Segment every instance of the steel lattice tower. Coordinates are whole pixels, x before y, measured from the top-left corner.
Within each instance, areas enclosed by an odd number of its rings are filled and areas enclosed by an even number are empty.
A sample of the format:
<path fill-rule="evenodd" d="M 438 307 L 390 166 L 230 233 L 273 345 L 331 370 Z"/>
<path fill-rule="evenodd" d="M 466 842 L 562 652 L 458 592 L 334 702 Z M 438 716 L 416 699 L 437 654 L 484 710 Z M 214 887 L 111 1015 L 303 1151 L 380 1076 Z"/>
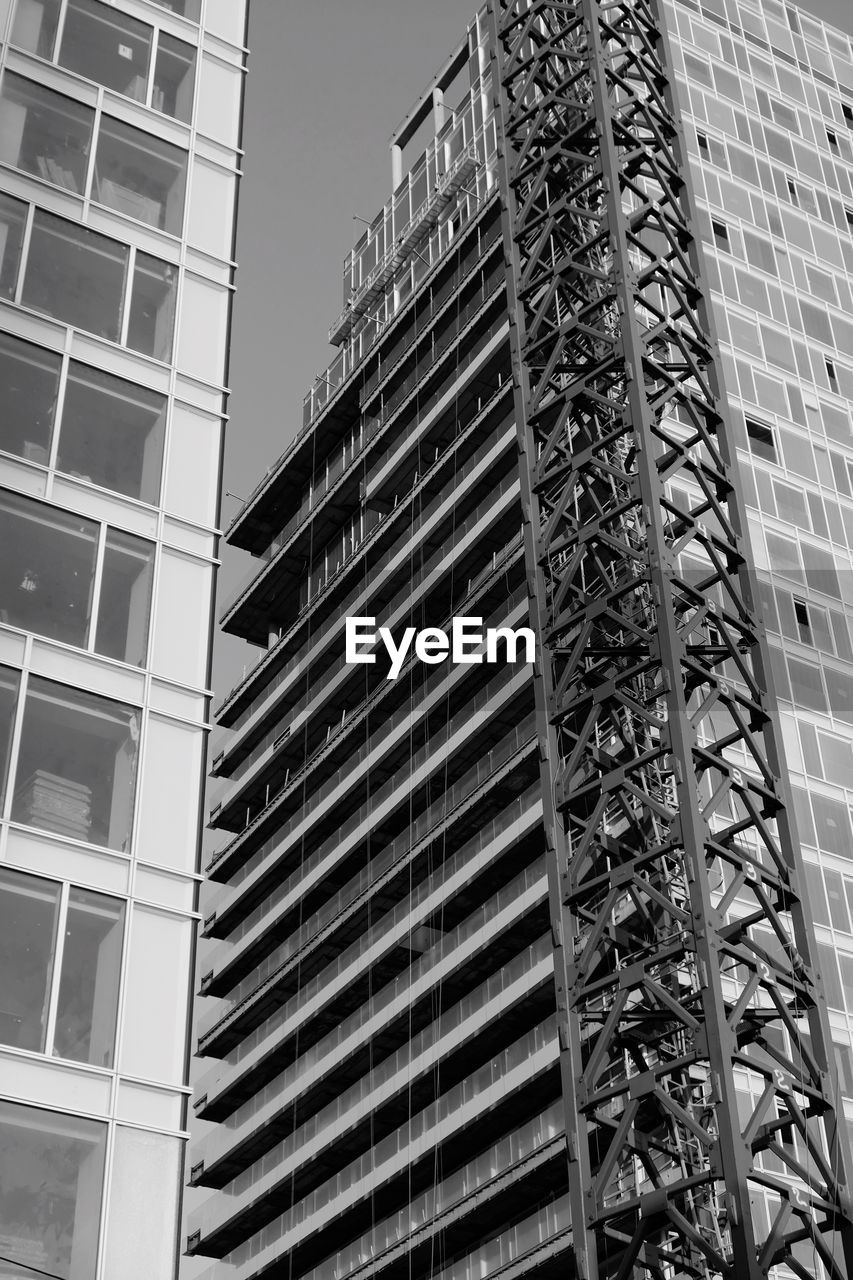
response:
<path fill-rule="evenodd" d="M 757 1280 L 783 1264 L 805 1280 L 818 1273 L 817 1258 L 833 1278 L 853 1275 L 853 1237 L 844 1132 L 837 1126 L 829 1034 L 783 771 L 765 635 L 756 608 L 733 448 L 725 422 L 714 336 L 705 297 L 660 0 L 489 0 L 529 593 L 542 644 L 537 696 L 576 1274 L 584 1280 L 699 1277 Z M 779 1196 L 769 1231 L 752 1212 L 749 1189 L 761 1186 Z M 736 1076 L 753 1085 L 751 1113 L 738 1117 Z M 689 486 L 689 509 L 673 501 L 669 485 L 676 477 Z M 760 1153 L 772 1153 L 783 1174 L 758 1166 Z"/>

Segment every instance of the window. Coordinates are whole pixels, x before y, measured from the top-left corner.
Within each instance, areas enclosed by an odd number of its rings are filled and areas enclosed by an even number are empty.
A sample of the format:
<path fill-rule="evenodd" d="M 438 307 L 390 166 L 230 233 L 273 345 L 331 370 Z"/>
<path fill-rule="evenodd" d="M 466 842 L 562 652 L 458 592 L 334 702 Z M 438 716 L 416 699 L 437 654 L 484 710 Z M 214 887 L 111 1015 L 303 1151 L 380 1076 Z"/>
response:
<path fill-rule="evenodd" d="M 39 1271 L 68 1280 L 95 1275 L 103 1183 L 107 1125 L 91 1120 L 3 1101 L 0 1105 L 0 1218 L 3 1224 L 3 1255 L 20 1263 L 24 1273 L 35 1274 Z"/>
<path fill-rule="evenodd" d="M 827 713 L 827 705 L 819 667 L 789 656 L 788 663 L 793 699 L 794 703 L 811 710 L 823 713 Z"/>
<path fill-rule="evenodd" d="M 0 490 L 0 544 L 6 549 L 0 565 L 0 622 L 95 651 L 118 660 L 144 665 L 146 655 L 153 566 L 153 543 L 108 528 L 101 551 L 101 525 L 39 501 Z"/>
<path fill-rule="evenodd" d="M 777 455 L 772 428 L 753 419 L 746 418 L 746 429 L 752 453 L 769 461 L 777 462 Z"/>
<path fill-rule="evenodd" d="M 63 66 L 108 88 L 141 102 L 146 101 L 152 39 L 152 28 L 115 8 L 92 0 L 69 0 L 65 16 L 59 60 Z"/>
<path fill-rule="evenodd" d="M 58 393 L 61 364 L 61 356 L 9 335 L 0 333 L 0 395 L 4 408 L 0 421 L 0 449 L 31 461 L 46 464 L 49 458 L 53 425 L 53 413 Z"/>
<path fill-rule="evenodd" d="M 11 72 L 4 75 L 0 99 L 0 160 L 81 195 L 85 190 L 95 111 L 86 106 Z"/>
<path fill-rule="evenodd" d="M 12 42 L 42 58 L 51 59 L 60 16 L 61 0 L 19 0 L 12 32 Z"/>
<path fill-rule="evenodd" d="M 107 1068 L 114 1062 L 117 1005 L 125 908 L 121 900 L 3 867 L 0 873 L 0 1041 L 5 1045 Z"/>
<path fill-rule="evenodd" d="M 845 121 L 849 124 L 853 125 L 853 107 L 848 103 L 842 103 L 842 113 Z"/>
<path fill-rule="evenodd" d="M 159 360 L 167 361 L 172 353 L 176 299 L 177 267 L 139 251 L 136 256 L 127 340 L 127 345 L 135 350 Z"/>
<path fill-rule="evenodd" d="M 846 804 L 814 792 L 811 797 L 815 818 L 817 841 L 819 847 L 826 852 L 836 854 L 848 859 L 853 858 L 853 833 L 851 833 L 850 814 Z"/>
<path fill-rule="evenodd" d="M 152 0 L 152 2 L 162 8 L 187 18 L 196 22 L 199 20 L 200 8 L 200 0 Z"/>
<path fill-rule="evenodd" d="M 129 252 L 127 246 L 42 210 L 36 210 L 22 296 L 23 304 L 114 342 L 120 341 L 124 295 Z"/>
<path fill-rule="evenodd" d="M 122 213 L 178 235 L 182 229 L 187 165 L 187 152 L 120 121 L 103 116 L 97 144 L 93 195 L 97 200 Z"/>
<path fill-rule="evenodd" d="M 825 361 L 827 376 L 831 390 L 837 393 L 839 392 L 839 387 L 835 365 L 833 361 L 827 357 Z"/>
<path fill-rule="evenodd" d="M 19 0 L 12 37 L 13 43 L 45 59 L 54 59 L 69 70 L 143 104 L 150 104 L 153 108 L 186 122 L 191 119 L 195 58 L 194 47 L 162 31 L 155 47 L 154 27 L 100 0 L 48 0 Z M 60 48 L 56 50 L 56 35 L 61 28 Z"/>
<path fill-rule="evenodd" d="M 23 304 L 75 327 L 88 331 L 113 342 L 121 342 L 122 336 L 130 252 L 128 246 L 36 208 L 21 298 Z M 132 279 L 126 340 L 128 347 L 160 360 L 167 360 L 172 352 L 177 271 L 174 265 L 137 251 Z"/>
<path fill-rule="evenodd" d="M 146 502 L 156 502 L 159 496 L 166 414 L 166 397 L 93 368 L 71 361 L 63 408 L 57 462 L 59 469 L 115 491 Z"/>
<path fill-rule="evenodd" d="M 786 183 L 788 194 L 792 203 L 798 206 L 799 202 L 797 188 L 793 179 L 789 177 L 786 177 Z"/>
<path fill-rule="evenodd" d="M 131 707 L 38 677 L 31 676 L 25 702 L 22 734 L 13 785 L 12 821 L 89 843 L 124 851 L 129 847 L 135 785 L 139 713 Z"/>
<path fill-rule="evenodd" d="M 191 118 L 195 69 L 195 51 L 192 46 L 160 31 L 152 92 L 152 105 L 155 109 L 189 124 Z"/>
<path fill-rule="evenodd" d="M 715 219 L 712 223 L 712 229 L 717 246 L 727 252 L 730 252 L 730 245 L 728 231 L 725 225 Z"/>
<path fill-rule="evenodd" d="M 799 631 L 799 638 L 805 643 L 809 643 L 811 638 L 811 631 L 808 608 L 806 602 L 794 597 L 794 611 L 795 617 Z"/>
<path fill-rule="evenodd" d="M 710 159 L 710 149 L 707 136 L 703 133 L 699 132 L 697 134 L 697 141 L 699 149 L 706 158 Z"/>
<path fill-rule="evenodd" d="M 827 139 L 831 148 L 837 151 L 839 147 L 837 135 L 833 130 L 827 128 L 826 131 Z"/>
<path fill-rule="evenodd" d="M 0 419 L 0 449 L 30 461 L 46 465 L 50 458 L 52 436 L 58 431 L 57 467 L 68 474 L 147 502 L 156 502 L 160 492 L 167 397 L 75 361 L 69 362 L 63 406 L 57 407 L 62 356 L 10 335 L 0 333 L 0 399 L 6 408 Z"/>
<path fill-rule="evenodd" d="M 14 300 L 21 257 L 24 229 L 27 216 L 27 204 L 0 193 L 0 297 Z"/>
<path fill-rule="evenodd" d="M 64 512 L 40 502 L 4 491 L 0 493 L 0 541 L 5 549 L 0 574 L 0 621 L 75 645 L 85 645 L 89 626 L 99 530 L 97 522 Z"/>

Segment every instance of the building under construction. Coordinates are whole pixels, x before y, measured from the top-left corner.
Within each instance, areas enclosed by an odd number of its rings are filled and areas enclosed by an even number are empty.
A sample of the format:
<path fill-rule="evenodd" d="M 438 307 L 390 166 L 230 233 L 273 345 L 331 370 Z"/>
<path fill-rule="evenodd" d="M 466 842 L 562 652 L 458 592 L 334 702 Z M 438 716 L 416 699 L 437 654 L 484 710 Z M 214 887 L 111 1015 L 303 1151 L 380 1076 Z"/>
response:
<path fill-rule="evenodd" d="M 210 821 L 226 835 L 210 862 L 197 1052 L 210 1061 L 194 1106 L 207 1128 L 193 1155 L 192 1182 L 210 1192 L 191 1222 L 187 1251 L 211 1258 L 208 1280 L 576 1277 L 580 1280 L 746 1280 L 853 1276 L 850 1167 L 853 857 L 853 427 L 853 66 L 850 39 L 780 0 L 491 0 L 392 139 L 392 195 L 346 260 L 344 310 L 329 332 L 339 354 L 305 399 L 303 426 L 234 521 L 228 538 L 259 562 L 222 622 L 263 654 L 218 710 L 228 737 L 212 768 L 224 782 Z M 370 618 L 390 631 L 448 629 L 457 618 L 536 633 L 537 661 L 453 661 L 439 649 L 410 654 L 393 680 L 381 648 L 374 663 L 346 661 L 346 619 Z"/>

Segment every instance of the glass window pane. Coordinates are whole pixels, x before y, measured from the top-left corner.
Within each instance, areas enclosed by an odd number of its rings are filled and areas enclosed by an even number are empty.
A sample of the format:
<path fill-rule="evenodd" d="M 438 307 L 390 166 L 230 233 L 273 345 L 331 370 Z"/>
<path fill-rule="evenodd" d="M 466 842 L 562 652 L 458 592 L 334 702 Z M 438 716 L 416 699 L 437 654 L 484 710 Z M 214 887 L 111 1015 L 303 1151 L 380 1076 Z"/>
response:
<path fill-rule="evenodd" d="M 199 20 L 201 0 L 152 0 L 152 2 L 162 8 L 185 17 L 196 22 Z"/>
<path fill-rule="evenodd" d="M 154 545 L 146 540 L 111 529 L 107 532 L 102 577 L 95 648 L 98 653 L 136 665 L 144 665 L 146 658 L 153 574 Z"/>
<path fill-rule="evenodd" d="M 133 349 L 159 360 L 168 361 L 172 355 L 177 276 L 177 267 L 139 251 L 136 260 L 131 301 L 127 345 Z"/>
<path fill-rule="evenodd" d="M 159 498 L 167 401 L 165 396 L 77 362 L 71 362 L 61 422 L 57 466 L 67 473 L 82 477 L 104 487 L 146 502 L 156 502 Z"/>
<path fill-rule="evenodd" d="M 12 42 L 17 45 L 45 59 L 52 58 L 61 5 L 61 0 L 18 0 L 12 32 Z"/>
<path fill-rule="evenodd" d="M 120 900 L 73 887 L 69 895 L 53 1045 L 54 1056 L 111 1068 L 113 1062 L 124 915 L 124 905 Z"/>
<path fill-rule="evenodd" d="M 10 752 L 17 702 L 20 676 L 18 672 L 8 667 L 0 667 L 0 803 L 5 796 L 10 758 Z"/>
<path fill-rule="evenodd" d="M 107 1126 L 98 1122 L 4 1101 L 0 1103 L 0 1220 L 2 1224 L 4 1255 L 20 1262 L 30 1275 L 35 1268 L 66 1280 L 95 1276 L 101 1208 Z"/>
<path fill-rule="evenodd" d="M 49 1005 L 51 977 L 55 950 L 60 891 L 59 884 L 4 868 L 0 872 L 0 1043 L 22 1049 L 43 1053 Z"/>
<path fill-rule="evenodd" d="M 129 847 L 135 785 L 139 713 L 128 706 L 34 676 L 29 682 L 12 808 L 13 819 L 22 823 L 98 845 L 126 851 Z"/>
<path fill-rule="evenodd" d="M 192 109 L 196 51 L 192 46 L 161 31 L 155 67 L 152 103 L 153 108 L 187 123 L 191 121 Z"/>
<path fill-rule="evenodd" d="M 60 510 L 42 502 L 0 490 L 0 545 L 5 549 L 0 561 L 0 622 L 78 646 L 86 646 L 91 612 L 99 524 Z"/>
<path fill-rule="evenodd" d="M 141 102 L 145 102 L 152 38 L 152 27 L 96 0 L 69 0 L 63 30 L 59 59 L 60 63 L 71 70 L 111 89 Z"/>
<path fill-rule="evenodd" d="M 187 152 L 117 120 L 104 116 L 101 122 L 97 147 L 93 193 L 94 198 L 124 214 L 175 234 L 180 234 L 182 228 L 187 165 Z"/>
<path fill-rule="evenodd" d="M 119 1126 L 116 1130 L 106 1248 L 105 1275 L 119 1277 L 123 1280 L 149 1280 L 157 1276 L 170 1276 L 174 1273 L 181 1166 L 181 1139 Z M 157 1223 L 157 1231 L 150 1230 L 152 1222 Z"/>
<path fill-rule="evenodd" d="M 0 193 L 0 297 L 13 299 L 15 294 L 19 270 L 24 230 L 28 209 L 25 203 Z"/>
<path fill-rule="evenodd" d="M 74 192 L 83 193 L 85 186 L 94 117 L 93 109 L 11 72 L 6 72 L 0 94 L 0 160 Z"/>
<path fill-rule="evenodd" d="M 120 339 L 124 288 L 128 254 L 126 246 L 54 215 L 36 210 L 22 300 L 24 304 L 70 324 L 115 342 Z"/>
<path fill-rule="evenodd" d="M 4 406 L 0 421 L 0 448 L 30 461 L 46 464 L 49 458 L 54 411 L 58 390 L 61 362 L 59 355 L 7 334 L 0 334 L 0 400 Z"/>

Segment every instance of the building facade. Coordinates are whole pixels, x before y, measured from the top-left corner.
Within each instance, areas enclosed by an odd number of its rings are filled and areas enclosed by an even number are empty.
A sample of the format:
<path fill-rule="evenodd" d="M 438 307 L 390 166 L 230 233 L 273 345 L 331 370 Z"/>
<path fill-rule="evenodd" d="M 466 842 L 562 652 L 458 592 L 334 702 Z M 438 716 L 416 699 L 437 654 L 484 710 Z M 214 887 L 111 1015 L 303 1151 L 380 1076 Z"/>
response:
<path fill-rule="evenodd" d="M 233 523 L 228 538 L 261 561 L 222 623 L 264 651 L 219 707 L 218 722 L 231 731 L 213 766 L 223 785 L 210 819 L 227 836 L 211 861 L 199 966 L 202 1006 L 197 1052 L 211 1061 L 197 1088 L 196 1113 L 211 1128 L 193 1149 L 191 1180 L 210 1194 L 191 1220 L 188 1252 L 212 1258 L 205 1280 L 473 1277 L 565 1274 L 571 1248 L 566 1134 L 533 668 L 523 664 L 428 664 L 411 657 L 394 680 L 381 653 L 373 666 L 345 662 L 345 618 L 373 618 L 395 634 L 473 616 L 492 626 L 524 626 L 529 611 L 506 273 L 512 258 L 498 197 L 506 154 L 496 129 L 489 29 L 485 9 L 392 139 L 392 193 L 345 263 L 344 310 L 329 332 L 340 353 L 306 396 L 302 428 Z M 843 1111 L 853 1121 L 853 826 L 853 425 L 853 62 L 850 38 L 780 0 L 679 0 L 664 5 L 733 434 L 779 709 Z M 767 1239 L 799 1184 L 791 1159 L 807 1160 L 781 1111 L 750 1203 L 756 1238 Z M 733 1071 L 744 1126 L 762 1106 L 755 1074 Z M 801 1275 L 831 1274 L 806 1236 L 790 1246 Z M 673 482 L 665 493 L 673 511 L 694 509 L 702 492 Z M 721 877 L 709 887 L 720 902 L 732 882 Z M 768 927 L 762 938 L 768 959 L 779 952 Z M 738 974 L 723 991 L 736 1004 Z"/>
<path fill-rule="evenodd" d="M 244 71 L 246 7 L 242 0 L 1 0 L 0 17 L 0 774 L 0 1275 L 18 1280 L 38 1274 L 72 1280 L 172 1280 L 177 1271 L 178 1225 L 187 1124 L 189 1019 L 198 882 L 201 803 L 209 700 L 211 628 Z"/>

